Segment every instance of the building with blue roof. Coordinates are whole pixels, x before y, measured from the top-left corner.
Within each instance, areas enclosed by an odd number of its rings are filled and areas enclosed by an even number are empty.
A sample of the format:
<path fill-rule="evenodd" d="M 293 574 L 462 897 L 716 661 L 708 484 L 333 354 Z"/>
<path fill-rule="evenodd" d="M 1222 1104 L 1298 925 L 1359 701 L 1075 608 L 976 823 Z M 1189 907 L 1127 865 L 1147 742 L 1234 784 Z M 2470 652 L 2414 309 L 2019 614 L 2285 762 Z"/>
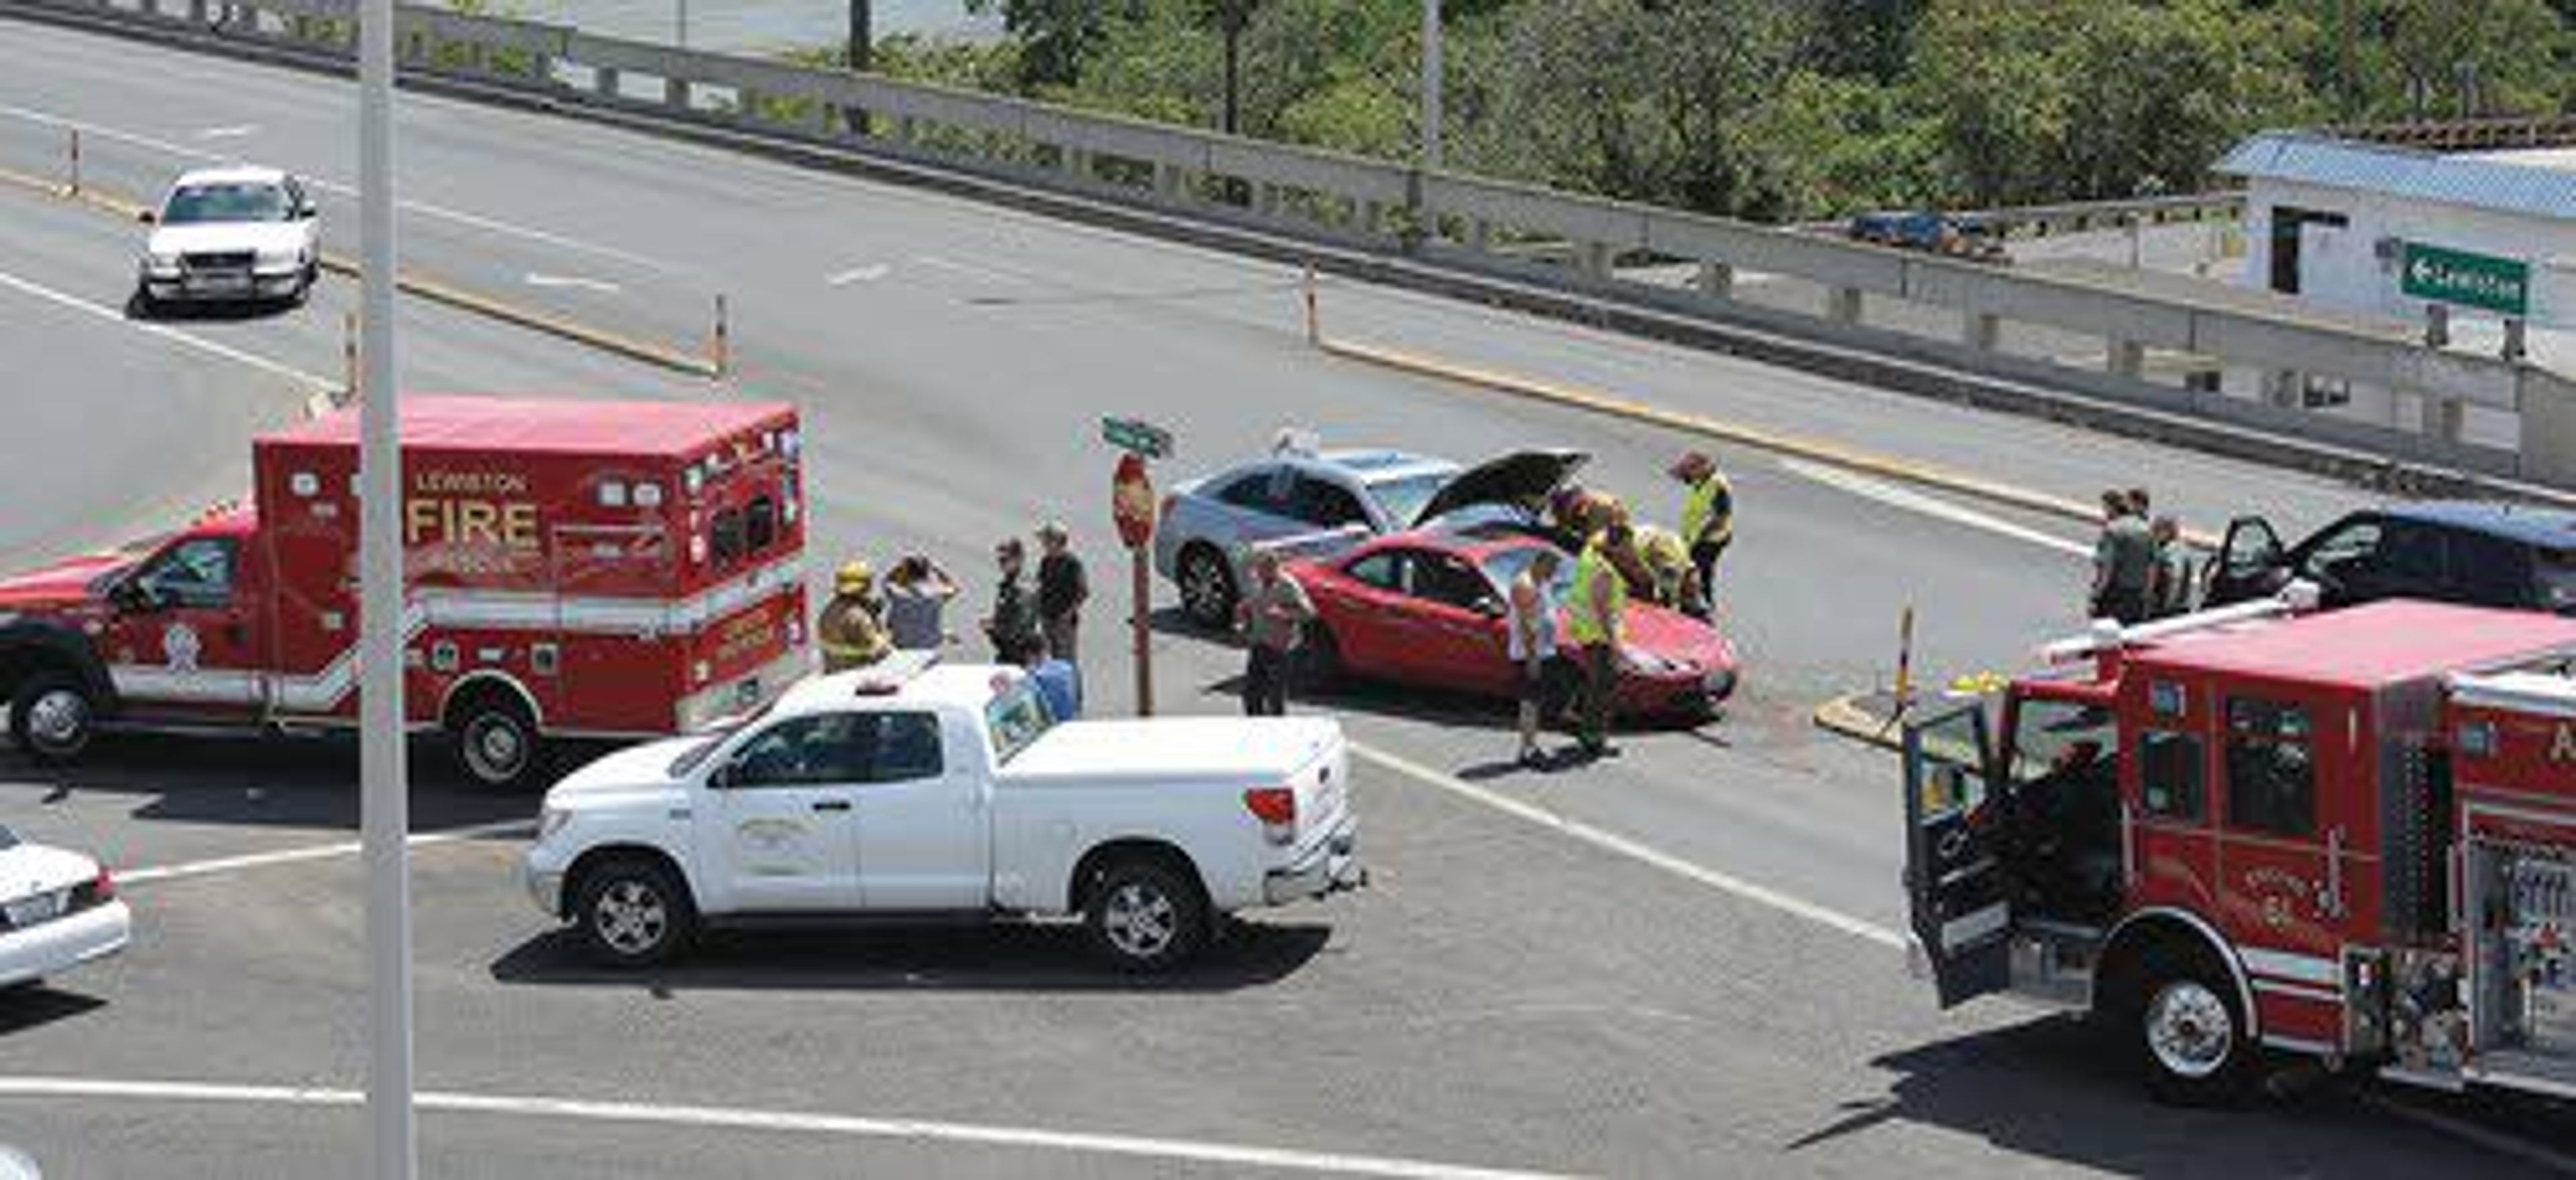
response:
<path fill-rule="evenodd" d="M 2240 143 L 2214 170 L 2243 180 L 2247 188 L 2245 283 L 2327 306 L 2417 322 L 2461 348 L 2515 350 L 2563 372 L 2576 372 L 2576 151 L 2543 148 L 2461 153 L 2352 141 L 2310 132 L 2265 132 Z"/>

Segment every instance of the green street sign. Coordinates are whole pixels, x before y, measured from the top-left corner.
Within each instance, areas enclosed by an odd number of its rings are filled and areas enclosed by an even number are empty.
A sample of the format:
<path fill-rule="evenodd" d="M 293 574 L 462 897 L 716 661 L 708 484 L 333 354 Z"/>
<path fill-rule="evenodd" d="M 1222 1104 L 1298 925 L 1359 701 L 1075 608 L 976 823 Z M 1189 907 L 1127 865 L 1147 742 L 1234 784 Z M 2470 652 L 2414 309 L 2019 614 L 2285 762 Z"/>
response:
<path fill-rule="evenodd" d="M 2517 318 L 2529 315 L 2529 266 L 2524 262 L 2409 242 L 2405 246 L 2401 276 L 2401 290 L 2408 296 L 2486 310 Z"/>
<path fill-rule="evenodd" d="M 1112 446 L 1148 459 L 1167 459 L 1174 453 L 1174 439 L 1168 431 L 1141 420 L 1104 417 L 1101 424 L 1103 440 Z"/>

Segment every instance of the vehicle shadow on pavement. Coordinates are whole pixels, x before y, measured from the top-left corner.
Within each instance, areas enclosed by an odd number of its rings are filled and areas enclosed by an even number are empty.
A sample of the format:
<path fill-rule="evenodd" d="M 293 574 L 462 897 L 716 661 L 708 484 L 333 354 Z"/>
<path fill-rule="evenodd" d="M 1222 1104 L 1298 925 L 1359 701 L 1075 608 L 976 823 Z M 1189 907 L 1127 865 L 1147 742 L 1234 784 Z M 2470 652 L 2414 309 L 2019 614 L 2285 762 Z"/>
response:
<path fill-rule="evenodd" d="M 72 767 L 41 767 L 0 744 L 0 784 L 49 787 L 46 802 L 61 802 L 75 795 L 107 794 L 143 797 L 132 817 L 198 823 L 356 830 L 360 816 L 358 745 L 345 737 L 274 738 L 114 735 L 102 738 Z M 452 770 L 442 748 L 415 742 L 409 764 L 413 829 L 424 831 L 534 817 L 542 792 L 533 788 L 523 793 L 491 791 L 467 782 Z"/>
<path fill-rule="evenodd" d="M 0 991 L 0 1037 L 5 1037 L 84 1015 L 107 1006 L 106 1001 L 81 993 L 59 991 L 40 984 L 32 984 Z"/>
<path fill-rule="evenodd" d="M 1851 1101 L 1785 1146 L 1791 1155 L 1894 1122 L 1936 1127 L 1982 1139 L 2009 1156 L 2047 1159 L 2121 1175 L 2189 1180 L 2211 1176 L 2330 1174 L 2338 1177 L 2423 1175 L 2427 1151 L 2454 1153 L 2453 1166 L 2467 1168 L 2474 1152 L 2448 1139 L 2407 1142 L 2417 1129 L 2390 1119 L 2361 1099 L 2369 1085 L 2326 1077 L 2313 1070 L 2276 1074 L 2234 1110 L 2192 1110 L 2155 1105 L 2109 1034 L 2080 1016 L 2050 1016 L 1881 1057 L 1872 1064 L 1896 1075 L 1889 1097 Z M 2480 1176 L 2524 1175 L 2510 1159 L 2479 1155 Z"/>
<path fill-rule="evenodd" d="M 1224 992 L 1274 984 L 1294 973 L 1322 951 L 1332 934 L 1330 925 L 1238 922 L 1194 964 L 1165 975 L 1128 976 L 1098 963 L 1090 954 L 1080 927 L 1071 923 L 959 922 L 940 926 L 823 925 L 717 931 L 706 934 L 684 959 L 652 970 L 626 971 L 597 966 L 584 955 L 573 932 L 560 928 L 527 940 L 491 964 L 495 981 L 518 985 L 644 988 L 659 997 L 691 991 L 1141 992 Z"/>

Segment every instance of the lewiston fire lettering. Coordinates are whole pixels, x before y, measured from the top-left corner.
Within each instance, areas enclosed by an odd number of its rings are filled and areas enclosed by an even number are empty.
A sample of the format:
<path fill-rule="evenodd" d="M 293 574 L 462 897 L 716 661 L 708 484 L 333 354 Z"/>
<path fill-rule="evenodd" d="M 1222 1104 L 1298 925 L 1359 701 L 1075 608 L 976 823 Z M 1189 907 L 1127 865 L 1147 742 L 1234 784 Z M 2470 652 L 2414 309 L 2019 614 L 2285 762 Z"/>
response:
<path fill-rule="evenodd" d="M 527 496 L 528 478 L 516 473 L 490 471 L 424 471 L 415 474 L 405 506 L 404 533 L 406 546 L 415 556 L 415 573 L 444 572 L 463 574 L 510 573 L 532 568 L 542 554 L 537 507 Z"/>

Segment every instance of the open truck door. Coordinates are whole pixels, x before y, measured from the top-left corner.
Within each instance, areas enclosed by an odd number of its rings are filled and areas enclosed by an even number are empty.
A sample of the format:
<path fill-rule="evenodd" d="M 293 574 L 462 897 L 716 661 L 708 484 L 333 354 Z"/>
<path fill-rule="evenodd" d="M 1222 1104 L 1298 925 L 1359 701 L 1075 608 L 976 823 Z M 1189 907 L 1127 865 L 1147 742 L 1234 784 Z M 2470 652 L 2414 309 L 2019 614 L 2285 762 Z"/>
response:
<path fill-rule="evenodd" d="M 2265 518 L 2250 516 L 2232 519 L 2215 560 L 2211 562 L 2209 580 L 2203 604 L 2204 608 L 2230 605 L 2275 594 L 2287 581 L 2288 557 L 2276 531 Z"/>
<path fill-rule="evenodd" d="M 2010 986 L 2011 893 L 1999 844 L 2004 829 L 1984 705 L 1976 701 L 1907 725 L 1904 731 L 1905 807 L 1908 830 L 1906 881 L 1913 932 L 1944 1009 Z"/>

